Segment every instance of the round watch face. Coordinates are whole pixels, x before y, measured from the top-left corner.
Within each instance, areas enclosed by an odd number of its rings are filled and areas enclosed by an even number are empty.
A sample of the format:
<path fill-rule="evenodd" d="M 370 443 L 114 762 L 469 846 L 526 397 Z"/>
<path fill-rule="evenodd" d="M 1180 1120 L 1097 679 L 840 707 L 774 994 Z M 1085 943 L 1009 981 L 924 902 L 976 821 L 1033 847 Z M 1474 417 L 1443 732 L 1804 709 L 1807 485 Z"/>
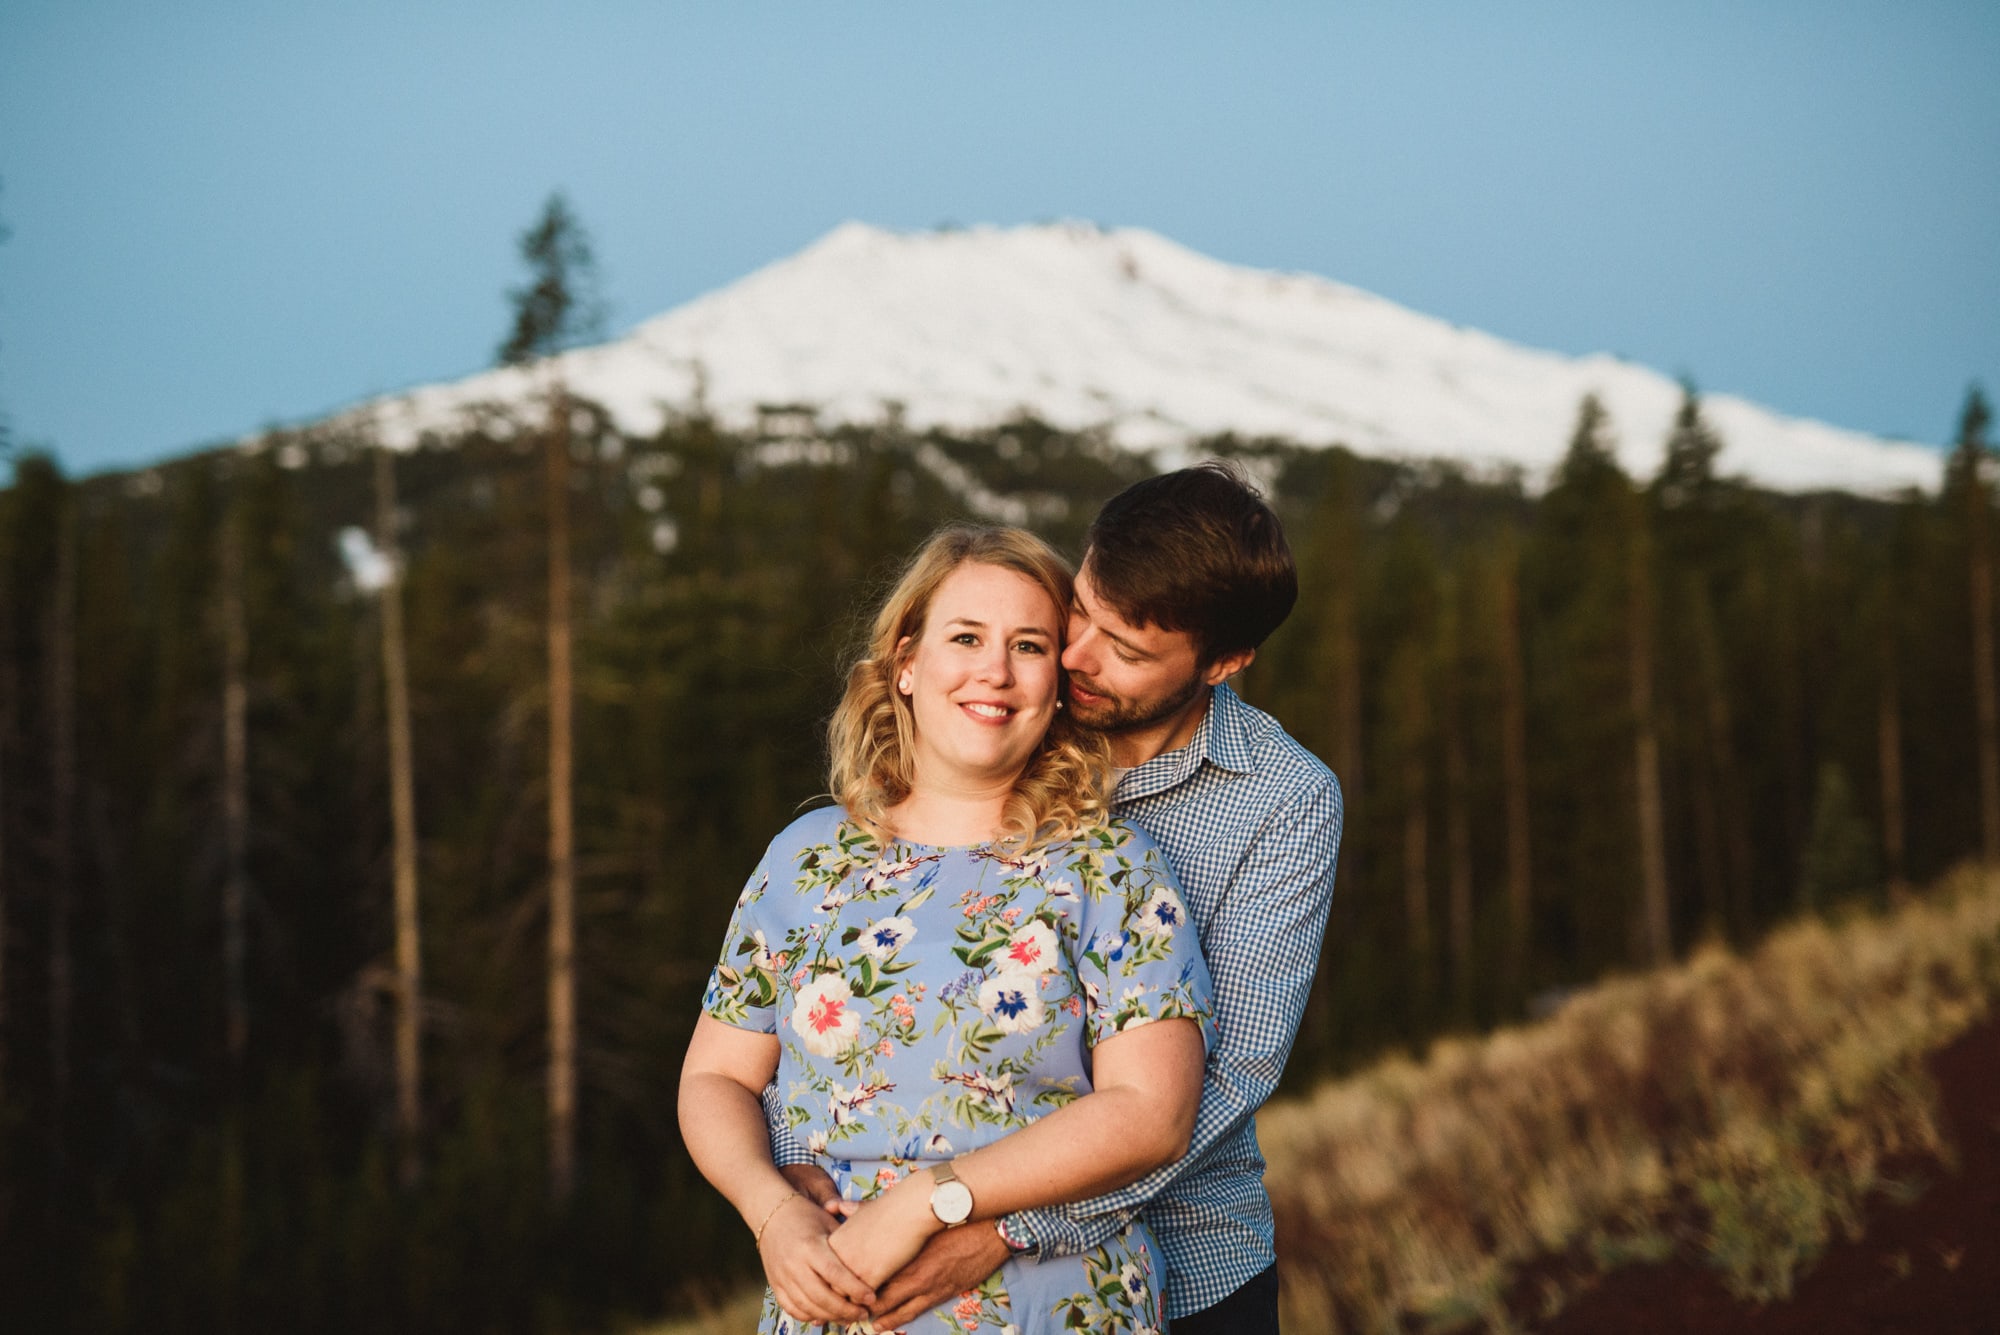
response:
<path fill-rule="evenodd" d="M 963 1223 L 969 1218 L 973 1203 L 971 1193 L 964 1183 L 954 1180 L 937 1185 L 933 1190 L 930 1200 L 932 1211 L 939 1220 L 949 1226 Z"/>

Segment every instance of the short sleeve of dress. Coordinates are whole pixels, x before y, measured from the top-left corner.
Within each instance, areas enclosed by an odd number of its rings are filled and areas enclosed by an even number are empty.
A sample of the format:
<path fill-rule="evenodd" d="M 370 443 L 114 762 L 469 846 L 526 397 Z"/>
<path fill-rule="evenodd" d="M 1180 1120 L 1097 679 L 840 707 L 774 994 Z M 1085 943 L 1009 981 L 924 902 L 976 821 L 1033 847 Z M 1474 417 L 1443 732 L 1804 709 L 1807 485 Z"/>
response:
<path fill-rule="evenodd" d="M 777 1032 L 777 1000 L 785 961 L 782 942 L 773 942 L 767 935 L 765 923 L 774 845 L 754 871 L 739 896 L 726 933 L 719 960 L 710 975 L 701 1005 L 704 1013 L 730 1026 L 762 1033 Z"/>
<path fill-rule="evenodd" d="M 1200 1024 L 1205 1048 L 1213 1050 L 1216 1034 L 1212 985 L 1195 930 L 1170 867 L 1150 837 L 1133 825 L 1115 821 L 1082 838 L 1066 868 L 1076 882 L 1081 903 L 1075 965 L 1086 995 L 1087 1039 L 1092 1046 L 1115 1034 L 1159 1019 L 1190 1018 Z"/>

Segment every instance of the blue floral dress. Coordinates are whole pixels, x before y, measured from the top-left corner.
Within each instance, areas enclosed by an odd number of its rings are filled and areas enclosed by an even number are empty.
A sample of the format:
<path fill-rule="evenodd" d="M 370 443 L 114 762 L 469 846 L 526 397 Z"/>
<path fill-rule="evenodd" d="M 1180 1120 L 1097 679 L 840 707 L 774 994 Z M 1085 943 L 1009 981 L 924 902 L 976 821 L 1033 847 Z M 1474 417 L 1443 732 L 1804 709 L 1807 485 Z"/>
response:
<path fill-rule="evenodd" d="M 1212 987 L 1177 887 L 1159 851 L 1140 829 L 1117 822 L 1026 855 L 1008 855 L 988 845 L 961 848 L 878 841 L 836 806 L 807 813 L 775 838 L 742 893 L 704 999 L 704 1012 L 724 1023 L 781 1037 L 778 1088 L 792 1129 L 851 1200 L 872 1198 L 912 1171 L 979 1148 L 1091 1091 L 1091 1048 L 1104 1038 L 1160 1018 L 1194 1018 L 1212 1039 Z M 1137 1221 L 1105 1245 L 1081 1257 L 1011 1260 L 983 1284 L 905 1327 L 913 1332 L 995 1335 L 1082 1330 L 1138 1335 L 1164 1327 L 1158 1247 Z M 766 1294 L 760 1331 L 800 1330 Z"/>

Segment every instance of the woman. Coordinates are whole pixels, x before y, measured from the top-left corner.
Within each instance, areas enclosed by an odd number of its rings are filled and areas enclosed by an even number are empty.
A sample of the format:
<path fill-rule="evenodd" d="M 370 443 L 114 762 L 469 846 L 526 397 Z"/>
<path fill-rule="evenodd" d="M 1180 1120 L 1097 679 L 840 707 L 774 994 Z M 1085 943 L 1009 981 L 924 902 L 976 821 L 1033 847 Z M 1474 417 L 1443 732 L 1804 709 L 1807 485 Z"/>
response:
<path fill-rule="evenodd" d="M 858 1320 L 880 1286 L 944 1227 L 983 1227 L 1015 1210 L 1088 1198 L 1132 1181 L 1185 1153 L 1200 1094 L 1210 983 L 1169 871 L 1146 835 L 1108 816 L 1103 743 L 1063 717 L 1059 660 L 1071 593 L 1069 571 L 1042 541 L 1020 530 L 951 527 L 921 548 L 882 607 L 829 728 L 833 805 L 802 816 L 773 841 L 741 896 L 684 1065 L 679 1116 L 691 1157 L 755 1232 L 770 1285 L 761 1330 L 792 1331 L 800 1321 Z M 963 1332 L 976 1324 L 1032 1332 L 1159 1329 L 1161 1280 L 1152 1241 L 1137 1223 L 1088 1256 L 1041 1261 L 1019 1256 L 957 1304 L 932 1310 L 906 1330 Z M 845 1223 L 812 1206 L 772 1165 L 759 1095 L 774 1077 L 791 1126 L 857 1208 Z"/>

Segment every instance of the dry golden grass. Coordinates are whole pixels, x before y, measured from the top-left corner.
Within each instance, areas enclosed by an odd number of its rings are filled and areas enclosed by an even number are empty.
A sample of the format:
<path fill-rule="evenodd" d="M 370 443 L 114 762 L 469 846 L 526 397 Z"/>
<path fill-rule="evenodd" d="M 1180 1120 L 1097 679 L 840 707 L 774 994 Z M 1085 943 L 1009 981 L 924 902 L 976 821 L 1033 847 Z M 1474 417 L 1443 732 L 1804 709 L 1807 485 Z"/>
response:
<path fill-rule="evenodd" d="M 744 1335 L 757 1329 L 762 1299 L 762 1289 L 747 1291 L 724 1304 L 702 1305 L 696 1310 L 634 1331 L 630 1335 Z"/>
<path fill-rule="evenodd" d="M 1690 1251 L 1704 1256 L 1743 1297 L 1779 1297 L 1837 1230 L 1854 1231 L 1866 1196 L 1899 1188 L 1884 1168 L 1897 1155 L 1947 1156 L 1922 1058 L 1985 1015 L 2000 986 L 2000 877 L 1965 871 L 1887 915 L 1783 928 L 1747 958 L 1709 947 L 1680 967 L 1593 987 L 1546 1021 L 1472 1041 L 1439 1042 L 1422 1064 L 1400 1058 L 1265 1111 L 1258 1119 L 1280 1238 L 1288 1331 L 1335 1333 L 1513 1327 L 1503 1301 L 1521 1264 L 1542 1256 L 1591 1254 L 1604 1266 Z"/>

